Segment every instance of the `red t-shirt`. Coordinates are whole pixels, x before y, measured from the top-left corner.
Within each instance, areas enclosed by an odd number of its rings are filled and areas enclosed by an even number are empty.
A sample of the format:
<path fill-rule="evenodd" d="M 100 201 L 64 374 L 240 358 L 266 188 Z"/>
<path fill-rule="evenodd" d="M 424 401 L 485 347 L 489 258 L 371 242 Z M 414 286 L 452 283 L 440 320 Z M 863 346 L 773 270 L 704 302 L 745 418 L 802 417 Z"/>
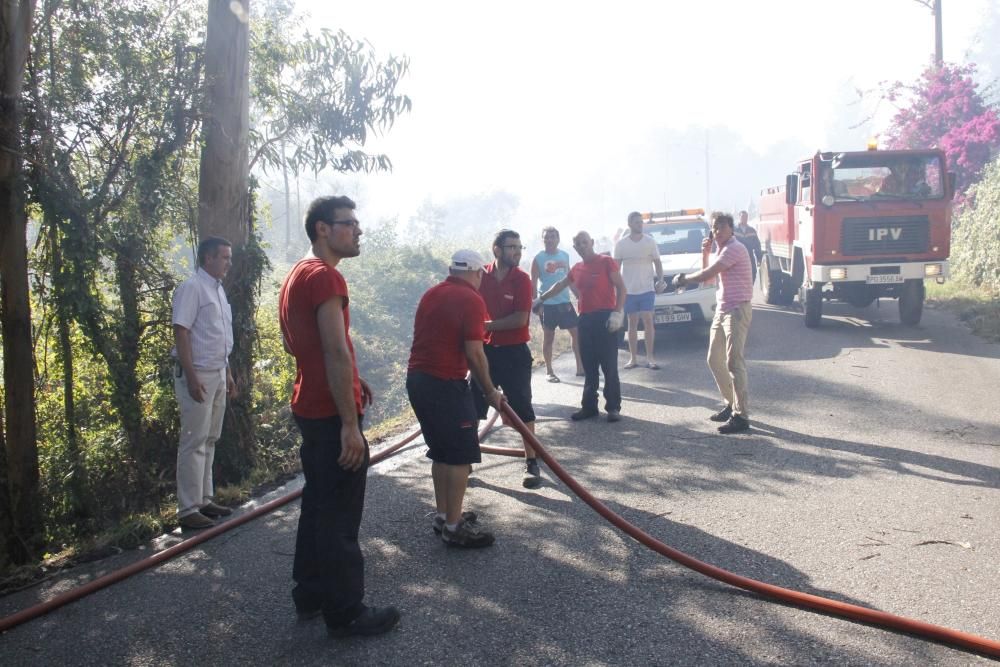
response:
<path fill-rule="evenodd" d="M 496 261 L 487 266 L 479 288 L 479 292 L 485 303 L 490 320 L 498 320 L 516 312 L 530 313 L 532 298 L 532 286 L 530 277 L 519 267 L 512 267 L 501 282 L 495 279 Z M 527 321 L 523 327 L 512 329 L 486 332 L 485 343 L 496 346 L 513 345 L 527 342 L 530 338 Z"/>
<path fill-rule="evenodd" d="M 467 340 L 484 340 L 484 323 L 487 318 L 486 308 L 482 298 L 471 284 L 460 278 L 449 276 L 446 280 L 428 290 L 420 300 L 415 316 L 413 340 L 408 370 L 420 371 L 444 380 L 464 379 L 468 371 L 464 345 Z"/>
<path fill-rule="evenodd" d="M 612 258 L 606 255 L 595 254 L 590 261 L 581 261 L 574 265 L 570 271 L 569 278 L 576 287 L 579 293 L 579 310 L 581 314 L 602 310 L 613 310 L 616 305 L 616 289 L 610 278 L 611 273 L 619 273 L 618 263 Z"/>
<path fill-rule="evenodd" d="M 355 405 L 358 414 L 363 414 L 360 380 L 353 347 L 349 333 L 350 318 L 348 304 L 348 291 L 346 281 L 337 270 L 318 258 L 300 260 L 286 277 L 279 296 L 279 317 L 282 334 L 296 360 L 297 375 L 291 400 L 292 413 L 301 417 L 315 419 L 336 416 L 338 411 L 328 386 L 316 310 L 324 303 L 337 296 L 342 297 L 345 332 L 352 360 L 353 390 Z"/>

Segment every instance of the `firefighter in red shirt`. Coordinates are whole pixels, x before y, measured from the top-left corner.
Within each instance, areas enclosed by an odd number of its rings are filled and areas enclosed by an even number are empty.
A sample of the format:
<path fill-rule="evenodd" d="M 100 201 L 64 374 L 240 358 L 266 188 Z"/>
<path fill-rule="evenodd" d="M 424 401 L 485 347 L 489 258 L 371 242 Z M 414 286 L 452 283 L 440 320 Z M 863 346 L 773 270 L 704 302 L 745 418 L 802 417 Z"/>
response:
<path fill-rule="evenodd" d="M 301 619 L 323 614 L 331 637 L 378 635 L 391 629 L 400 619 L 395 607 L 367 607 L 364 603 L 364 562 L 358 539 L 364 501 L 370 450 L 360 427 L 365 407 L 372 403 L 371 389 L 359 376 L 350 334 L 349 296 L 346 281 L 336 268 L 342 259 L 359 256 L 361 229 L 354 212 L 355 203 L 347 197 L 320 197 L 310 205 L 304 226 L 312 244 L 311 255 L 297 263 L 285 279 L 279 297 L 279 318 L 285 349 L 295 356 L 297 373 L 290 407 L 302 435 L 301 460 L 305 477 L 293 566 L 294 587 L 292 597 Z"/>
<path fill-rule="evenodd" d="M 532 300 L 532 284 L 529 275 L 519 268 L 523 247 L 518 233 L 505 228 L 496 234 L 493 244 L 494 261 L 485 267 L 479 291 L 485 303 L 489 317 L 485 325 L 484 348 L 493 384 L 501 388 L 510 406 L 530 431 L 534 433 L 535 419 L 532 403 L 531 381 L 533 359 L 527 343 L 530 338 L 528 326 Z M 533 450 L 527 440 L 522 438 L 526 459 L 526 463 L 522 483 L 525 488 L 537 488 L 541 483 L 539 466 Z M 475 391 L 478 416 L 485 420 L 487 408 L 483 395 Z"/>
<path fill-rule="evenodd" d="M 626 289 L 616 261 L 608 256 L 595 253 L 593 240 L 587 232 L 581 231 L 573 239 L 574 247 L 583 260 L 573 266 L 568 275 L 541 295 L 533 305 L 533 310 L 540 309 L 545 300 L 573 284 L 579 295 L 579 333 L 580 349 L 585 375 L 581 409 L 570 416 L 574 420 L 588 419 L 598 414 L 598 400 L 599 370 L 604 372 L 604 396 L 608 422 L 620 421 L 621 395 L 617 364 L 617 331 L 622 328 Z"/>
<path fill-rule="evenodd" d="M 447 279 L 427 291 L 420 300 L 415 317 L 413 339 L 406 383 L 409 400 L 421 427 L 431 460 L 436 509 L 433 528 L 449 546 L 468 548 L 486 547 L 494 543 L 494 535 L 478 523 L 476 514 L 461 511 L 471 465 L 481 461 L 478 437 L 478 419 L 472 391 L 466 376 L 469 371 L 483 389 L 488 404 L 499 410 L 503 395 L 492 384 L 483 345 L 487 316 L 486 307 L 478 291 L 483 273 L 483 259 L 473 250 L 460 250 L 453 255 Z"/>

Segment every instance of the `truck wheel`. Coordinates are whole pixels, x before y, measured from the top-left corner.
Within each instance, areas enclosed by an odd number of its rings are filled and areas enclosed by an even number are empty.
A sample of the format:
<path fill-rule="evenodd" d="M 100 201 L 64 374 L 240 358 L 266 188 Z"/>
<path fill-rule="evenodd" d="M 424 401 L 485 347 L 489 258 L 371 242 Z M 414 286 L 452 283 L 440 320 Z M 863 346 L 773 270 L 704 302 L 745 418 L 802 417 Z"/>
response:
<path fill-rule="evenodd" d="M 761 288 L 765 295 L 765 300 L 768 305 L 783 305 L 782 298 L 782 290 L 784 274 L 779 270 L 771 270 L 770 265 L 770 258 L 765 255 L 762 259 L 760 271 Z"/>
<path fill-rule="evenodd" d="M 900 294 L 898 301 L 900 321 L 905 325 L 912 326 L 918 325 L 921 319 L 925 293 L 923 280 L 907 280 L 904 285 Z"/>
<path fill-rule="evenodd" d="M 800 285 L 794 285 L 794 279 L 791 275 L 781 272 L 779 301 L 780 305 L 788 306 L 793 304 L 795 297 L 799 290 Z"/>
<path fill-rule="evenodd" d="M 820 326 L 822 317 L 822 284 L 815 284 L 810 288 L 804 289 L 804 293 L 805 297 L 804 302 L 804 323 L 807 328 L 816 328 Z"/>

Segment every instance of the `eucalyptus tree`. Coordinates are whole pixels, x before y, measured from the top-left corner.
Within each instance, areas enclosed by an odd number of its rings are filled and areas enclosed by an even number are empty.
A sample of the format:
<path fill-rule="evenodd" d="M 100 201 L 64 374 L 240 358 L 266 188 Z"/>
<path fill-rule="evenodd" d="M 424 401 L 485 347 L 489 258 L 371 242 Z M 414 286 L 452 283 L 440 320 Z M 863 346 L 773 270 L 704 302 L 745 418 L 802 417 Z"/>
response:
<path fill-rule="evenodd" d="M 243 395 L 231 403 L 217 455 L 231 474 L 241 475 L 251 464 L 255 445 L 251 405 L 257 297 L 267 263 L 252 227 L 255 217 L 247 184 L 252 169 L 289 168 L 297 174 L 304 170 L 367 171 L 391 169 L 389 156 L 363 151 L 370 134 L 388 130 L 400 114 L 410 110 L 410 99 L 395 90 L 408 68 L 408 59 L 391 57 L 379 62 L 372 47 L 341 32 L 322 30 L 316 34 L 299 31 L 292 4 L 283 0 L 263 4 L 258 18 L 248 0 L 209 0 L 206 45 L 206 81 L 204 143 L 200 179 L 199 234 L 221 236 L 233 242 L 234 262 L 225 282 L 234 313 L 234 349 L 230 361 Z"/>

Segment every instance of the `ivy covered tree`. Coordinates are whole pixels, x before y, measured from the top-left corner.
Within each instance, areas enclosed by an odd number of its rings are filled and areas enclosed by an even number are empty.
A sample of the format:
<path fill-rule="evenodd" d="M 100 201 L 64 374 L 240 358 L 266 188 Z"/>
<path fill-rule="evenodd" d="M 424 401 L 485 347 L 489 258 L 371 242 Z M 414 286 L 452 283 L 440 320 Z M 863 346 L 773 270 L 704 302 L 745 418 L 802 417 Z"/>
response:
<path fill-rule="evenodd" d="M 887 100 L 899 106 L 886 135 L 888 148 L 941 148 L 947 154 L 949 169 L 957 173 L 959 193 L 963 193 L 978 179 L 983 168 L 1000 147 L 1000 120 L 996 109 L 986 103 L 975 81 L 975 65 L 945 64 L 939 67 L 930 66 L 914 84 L 898 82 L 888 87 L 884 93 Z"/>

